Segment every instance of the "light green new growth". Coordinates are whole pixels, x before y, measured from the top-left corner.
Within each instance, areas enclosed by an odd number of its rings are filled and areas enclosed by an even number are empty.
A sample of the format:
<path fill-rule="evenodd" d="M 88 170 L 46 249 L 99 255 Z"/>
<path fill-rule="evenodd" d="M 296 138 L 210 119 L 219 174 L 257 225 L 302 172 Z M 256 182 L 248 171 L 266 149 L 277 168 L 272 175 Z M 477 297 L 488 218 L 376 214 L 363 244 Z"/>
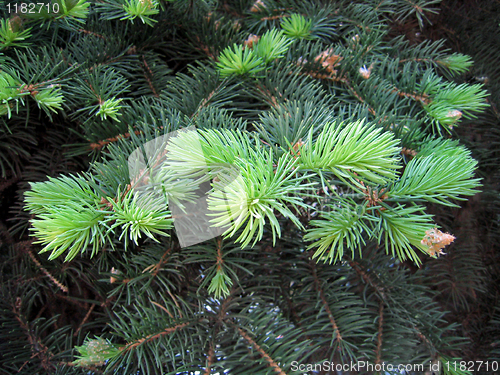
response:
<path fill-rule="evenodd" d="M 46 112 L 51 111 L 57 114 L 57 110 L 61 110 L 62 108 L 61 104 L 64 102 L 64 99 L 60 88 L 50 85 L 46 88 L 40 89 L 36 95 L 33 95 L 33 97 L 39 107 L 43 109 Z"/>
<path fill-rule="evenodd" d="M 429 141 L 422 149 L 422 154 L 410 160 L 401 176 L 396 172 L 402 167 L 398 144 L 393 134 L 361 121 L 344 123 L 335 122 L 324 125 L 315 139 L 311 130 L 305 143 L 293 152 L 282 149 L 281 156 L 275 157 L 273 150 L 248 133 L 226 129 L 212 129 L 196 132 L 182 132 L 171 140 L 165 162 L 156 168 L 160 172 L 147 175 L 156 190 L 157 198 L 148 198 L 146 189 L 138 196 L 133 188 L 112 198 L 98 195 L 91 177 L 63 177 L 36 184 L 26 194 L 27 209 L 38 216 L 32 221 L 34 234 L 54 258 L 68 250 L 67 261 L 90 245 L 94 255 L 117 229 L 126 246 L 130 240 L 137 244 L 142 234 L 156 241 L 154 235 L 167 235 L 172 223 L 167 202 L 187 199 L 199 183 L 208 181 L 213 185 L 207 199 L 213 226 L 226 228 L 224 235 L 240 243 L 242 248 L 261 240 L 268 224 L 274 244 L 282 234 L 280 220 L 287 219 L 299 228 L 304 228 L 298 217 L 299 209 L 309 209 L 304 199 L 311 196 L 319 180 L 325 190 L 324 174 L 337 178 L 356 193 L 345 197 L 335 193 L 327 197 L 330 202 L 317 220 L 312 220 L 304 238 L 312 242 L 309 247 L 318 247 L 314 257 L 330 262 L 342 259 L 346 247 L 353 252 L 368 240 L 375 239 L 386 246 L 386 252 L 403 260 L 409 258 L 418 264 L 412 245 L 425 252 L 427 248 L 420 243 L 427 231 L 436 226 L 421 206 L 414 206 L 414 201 L 427 201 L 450 206 L 455 204 L 449 200 L 472 195 L 480 184 L 473 176 L 477 163 L 463 147 L 457 147 L 453 141 Z M 390 202 L 407 202 L 393 207 Z"/>
<path fill-rule="evenodd" d="M 93 186 L 95 183 L 90 176 L 64 176 L 56 179 L 51 177 L 47 182 L 35 183 L 31 185 L 32 189 L 25 193 L 26 208 L 36 215 L 31 222 L 33 235 L 39 239 L 35 242 L 45 245 L 41 252 L 52 252 L 49 259 L 54 259 L 68 251 L 64 261 L 69 261 L 77 255 L 86 251 L 88 246 L 92 246 L 91 256 L 95 255 L 105 244 L 111 245 L 110 236 L 118 229 L 120 234 L 119 239 L 123 238 L 126 246 L 130 240 L 136 244 L 142 233 L 155 241 L 153 234 L 168 236 L 165 231 L 172 227 L 172 221 L 169 212 L 165 210 L 166 206 L 153 201 L 145 199 L 139 201 L 133 190 L 122 194 L 118 190 L 116 200 L 107 197 L 107 202 L 98 194 Z"/>
<path fill-rule="evenodd" d="M 74 347 L 79 353 L 79 354 L 73 363 L 74 365 L 86 368 L 94 366 L 102 366 L 106 361 L 119 355 L 120 353 L 120 347 L 114 346 L 110 341 L 97 336 L 95 339 L 86 339 L 83 345 Z"/>
<path fill-rule="evenodd" d="M 17 111 L 17 106 L 19 101 L 24 104 L 21 96 L 17 88 L 21 85 L 21 82 L 6 72 L 0 70 L 0 116 L 7 115 L 9 119 L 12 114 L 12 110 L 15 105 L 16 107 L 16 113 Z"/>
<path fill-rule="evenodd" d="M 158 10 L 159 2 L 156 0 L 126 0 L 126 4 L 123 5 L 123 8 L 126 13 L 126 15 L 119 19 L 124 20 L 129 20 L 133 23 L 134 19 L 138 17 L 140 18 L 142 22 L 152 27 L 158 21 L 149 16 L 155 15 L 159 13 L 159 8 Z"/>
<path fill-rule="evenodd" d="M 117 118 L 122 114 L 119 112 L 121 108 L 120 103 L 123 99 L 110 98 L 110 99 L 105 100 L 100 106 L 99 110 L 96 112 L 96 116 L 99 115 L 102 119 L 106 119 L 108 116 L 114 120 L 118 122 L 120 122 L 121 121 Z"/>
<path fill-rule="evenodd" d="M 154 241 L 157 241 L 153 234 L 168 236 L 167 230 L 172 228 L 172 221 L 170 213 L 164 209 L 167 207 L 161 202 L 156 202 L 149 200 L 142 200 L 131 190 L 122 196 L 118 191 L 118 198 L 116 202 L 112 198 L 107 198 L 112 207 L 112 211 L 106 219 L 107 225 L 110 225 L 108 232 L 113 232 L 115 228 L 120 228 L 122 232 L 118 240 L 124 238 L 125 246 L 127 246 L 130 239 L 137 245 L 142 233 Z"/>
<path fill-rule="evenodd" d="M 30 32 L 31 28 L 28 28 L 24 30 L 21 30 L 20 27 L 15 24 L 13 26 L 13 21 L 4 19 L 0 19 L 0 51 L 9 47 L 27 47 L 31 44 L 23 41 L 27 39 L 31 36 Z"/>
<path fill-rule="evenodd" d="M 426 82 L 425 86 L 420 86 L 424 93 L 430 97 L 430 101 L 424 105 L 424 109 L 432 119 L 432 123 L 437 129 L 439 134 L 443 128 L 448 133 L 453 127 L 462 117 L 467 118 L 475 118 L 474 113 L 482 110 L 489 105 L 484 100 L 488 94 L 480 84 L 475 85 L 463 84 L 458 85 L 452 82 L 445 83 L 440 77 L 435 77 Z"/>
<path fill-rule="evenodd" d="M 220 55 L 217 63 L 221 76 L 224 77 L 229 76 L 233 74 L 238 75 L 242 75 L 247 73 L 254 74 L 264 69 L 261 58 L 257 56 L 253 50 L 248 48 L 243 49 L 242 45 L 233 44 L 233 47 L 227 47 Z"/>
<path fill-rule="evenodd" d="M 282 58 L 289 48 L 293 41 L 292 39 L 285 37 L 283 31 L 279 31 L 278 29 L 272 29 L 264 33 L 259 40 L 256 45 L 253 49 L 257 56 L 261 57 L 264 61 L 267 64 L 276 59 Z"/>
<path fill-rule="evenodd" d="M 473 64 L 471 57 L 463 54 L 458 53 L 454 53 L 449 55 L 442 59 L 437 61 L 438 64 L 444 67 L 454 74 L 458 74 L 463 73 L 468 71 Z"/>
<path fill-rule="evenodd" d="M 85 23 L 85 19 L 87 18 L 89 11 L 90 3 L 86 0 L 69 1 L 67 0 L 58 0 L 61 5 L 62 12 L 58 18 L 71 18 L 80 23 Z"/>
<path fill-rule="evenodd" d="M 281 26 L 286 36 L 295 39 L 312 39 L 311 31 L 312 25 L 312 20 L 307 20 L 304 16 L 295 13 L 291 14 L 289 18 L 285 18 L 281 23 Z"/>
<path fill-rule="evenodd" d="M 308 140 L 300 150 L 300 167 L 315 170 L 327 169 L 334 173 L 338 178 L 348 180 L 355 186 L 361 186 L 355 179 L 365 179 L 373 183 L 383 184 L 396 178 L 396 171 L 400 168 L 398 156 L 399 152 L 398 141 L 391 133 L 383 132 L 381 128 L 377 128 L 373 125 L 367 127 L 363 120 L 345 124 L 331 123 L 323 128 L 317 139 L 313 143 L 312 128 L 309 134 Z"/>

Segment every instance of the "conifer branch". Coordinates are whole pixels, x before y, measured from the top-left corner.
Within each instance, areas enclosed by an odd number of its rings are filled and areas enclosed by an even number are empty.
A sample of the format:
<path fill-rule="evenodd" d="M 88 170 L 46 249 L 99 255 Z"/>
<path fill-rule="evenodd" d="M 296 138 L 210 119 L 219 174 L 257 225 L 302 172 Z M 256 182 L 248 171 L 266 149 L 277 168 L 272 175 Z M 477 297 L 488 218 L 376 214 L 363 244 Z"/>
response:
<path fill-rule="evenodd" d="M 0 182 L 0 193 L 1 193 L 8 188 L 19 181 L 21 177 L 15 176 L 8 179 L 4 179 L 4 180 Z"/>
<path fill-rule="evenodd" d="M 183 318 L 183 314 L 178 302 L 176 298 L 175 298 L 170 290 L 167 290 L 167 292 L 173 301 L 177 308 L 179 313 L 180 318 Z"/>
<path fill-rule="evenodd" d="M 402 154 L 410 157 L 411 158 L 416 156 L 417 155 L 417 151 L 404 147 L 403 147 L 401 151 Z"/>
<path fill-rule="evenodd" d="M 30 349 L 32 353 L 30 361 L 26 361 L 17 372 L 20 372 L 24 366 L 28 364 L 33 358 L 38 357 L 40 360 L 40 364 L 42 368 L 50 373 L 50 372 L 54 370 L 55 366 L 53 362 L 54 355 L 49 349 L 43 342 L 39 336 L 34 332 L 29 323 L 25 321 L 25 319 L 20 311 L 22 301 L 20 297 L 17 297 L 16 303 L 12 307 L 12 312 L 14 313 L 16 321 L 17 321 L 24 332 L 30 345 Z"/>
<path fill-rule="evenodd" d="M 431 348 L 433 352 L 434 350 L 435 352 L 435 346 L 429 338 L 425 335 L 415 326 L 413 326 L 413 329 L 415 329 L 417 333 L 418 338 L 422 340 L 430 350 Z"/>
<path fill-rule="evenodd" d="M 108 40 L 104 36 L 92 31 L 81 28 L 79 28 L 78 31 L 88 35 L 91 35 L 99 38 L 103 40 Z"/>
<path fill-rule="evenodd" d="M 216 272 L 219 272 L 223 267 L 223 263 L 222 244 L 222 238 L 219 236 L 217 239 L 217 255 L 216 268 Z"/>
<path fill-rule="evenodd" d="M 153 92 L 153 94 L 157 99 L 159 96 L 151 80 L 154 75 L 151 69 L 147 63 L 145 58 L 146 57 L 142 56 L 143 63 L 146 71 L 145 72 L 146 74 L 144 75 L 152 92 Z"/>
<path fill-rule="evenodd" d="M 161 269 L 161 268 L 168 260 L 171 254 L 172 248 L 172 247 L 168 249 L 167 249 L 160 259 L 158 263 L 155 264 L 148 267 L 142 271 L 143 273 L 148 272 L 152 273 L 154 277 L 156 277 Z"/>
<path fill-rule="evenodd" d="M 61 283 L 44 267 L 41 264 L 36 258 L 33 254 L 30 249 L 32 242 L 33 241 L 25 241 L 17 244 L 25 251 L 40 270 L 64 293 L 68 293 L 68 288 Z"/>
<path fill-rule="evenodd" d="M 244 330 L 239 327 L 237 327 L 237 329 L 239 333 L 247 342 L 251 344 L 254 349 L 258 351 L 261 356 L 267 361 L 269 367 L 272 367 L 275 372 L 280 375 L 287 375 L 271 357 L 270 355 L 266 353 L 266 351 L 251 338 Z"/>
<path fill-rule="evenodd" d="M 125 352 L 135 349 L 137 346 L 156 340 L 162 336 L 169 335 L 190 325 L 190 322 L 181 323 L 176 325 L 172 327 L 167 328 L 161 332 L 147 336 L 148 337 L 141 338 L 132 342 L 128 342 L 126 346 L 122 347 L 122 351 Z"/>
<path fill-rule="evenodd" d="M 313 277 L 316 290 L 319 294 L 325 310 L 326 311 L 333 329 L 335 339 L 339 341 L 343 339 L 335 319 L 327 301 L 324 293 L 323 289 L 320 284 L 316 269 L 316 262 L 310 257 L 309 264 L 312 270 Z"/>
<path fill-rule="evenodd" d="M 94 309 L 96 305 L 95 304 L 91 304 L 91 305 L 82 321 L 80 323 L 78 327 L 75 331 L 73 335 L 73 336 L 77 336 L 79 332 L 80 332 L 84 325 L 88 320 Z"/>
<path fill-rule="evenodd" d="M 496 93 L 487 99 L 481 84 L 460 83 L 473 61 L 467 55 L 443 53 L 444 42 L 418 42 L 393 33 L 422 21 L 438 0 L 296 2 L 280 9 L 275 1 L 225 2 L 191 0 L 57 0 L 58 4 L 90 6 L 44 18 L 15 16 L 1 24 L 0 59 L 0 173 L 22 180 L 0 180 L 0 205 L 8 207 L 0 223 L 0 234 L 6 244 L 0 265 L 0 370 L 73 374 L 85 372 L 134 374 L 179 373 L 250 375 L 263 372 L 285 374 L 291 362 L 312 363 L 324 360 L 346 363 L 369 359 L 377 363 L 419 363 L 461 351 L 459 334 L 443 306 L 457 309 L 482 299 L 480 281 L 464 289 L 455 283 L 485 272 L 469 251 L 449 261 L 468 260 L 448 269 L 432 262 L 455 237 L 436 229 L 444 214 L 425 203 L 452 206 L 477 192 L 476 163 L 465 146 L 437 135 L 482 111 L 487 101 L 498 118 Z M 191 200 L 201 180 L 208 188 L 204 202 L 213 231 L 221 234 L 180 252 L 180 218 L 200 216 L 198 208 L 172 214 L 173 204 Z M 4 226 L 13 217 L 49 252 L 50 260 L 67 253 L 64 268 L 45 267 L 33 249 L 18 242 Z M 86 172 L 87 157 L 72 159 L 54 168 L 53 152 L 78 138 L 88 139 L 71 157 L 91 151 L 92 165 Z M 130 174 L 128 156 L 134 152 L 147 158 L 147 168 L 139 166 Z M 162 137 L 191 125 L 198 127 L 197 132 L 180 132 L 169 141 L 167 154 Z M 473 77 L 493 92 L 495 77 L 485 69 L 484 77 Z M 15 186 L 25 202 L 12 211 L 9 200 Z M 205 232 L 199 223 L 185 225 L 192 239 Z M 427 265 L 409 274 L 407 258 Z M 85 25 L 71 18 L 89 9 Z M 100 274 L 108 270 L 109 283 L 99 286 Z M 494 145 L 496 132 L 491 127 L 485 133 Z M 151 206 L 138 199 L 152 192 Z M 76 349 L 75 362 L 62 361 Z M 170 236 L 175 229 L 178 235 L 160 242 L 158 236 Z M 88 336 L 103 330 L 107 338 Z M 18 312 L 11 308 L 19 295 Z M 446 231 L 455 229 L 445 220 Z"/>
<path fill-rule="evenodd" d="M 401 91 L 396 88 L 391 91 L 397 93 L 398 96 L 410 98 L 416 101 L 418 101 L 426 105 L 430 104 L 431 100 L 428 96 L 427 94 L 420 95 L 413 93 L 409 93 Z"/>
<path fill-rule="evenodd" d="M 157 306 L 168 314 L 171 319 L 174 319 L 174 317 L 172 313 L 164 306 L 163 306 L 158 303 L 154 301 L 151 301 L 151 303 Z"/>
<path fill-rule="evenodd" d="M 384 309 L 384 301 L 380 299 L 379 304 L 378 326 L 377 340 L 376 355 L 375 364 L 381 364 L 382 362 L 382 343 L 384 324 L 383 326 L 384 321 L 383 317 Z"/>
<path fill-rule="evenodd" d="M 194 118 L 198 115 L 201 110 L 202 109 L 206 107 L 210 102 L 210 101 L 213 97 L 220 89 L 223 83 L 222 81 L 217 87 L 210 92 L 208 96 L 201 101 L 196 110 L 196 111 L 189 117 Z"/>
<path fill-rule="evenodd" d="M 45 269 L 35 257 L 29 249 L 28 253 L 30 257 L 33 261 L 48 278 L 62 291 L 66 293 L 68 292 L 68 288 L 60 283 L 51 273 Z"/>
<path fill-rule="evenodd" d="M 53 295 L 58 299 L 60 299 L 69 303 L 70 303 L 75 306 L 82 310 L 86 309 L 88 307 L 88 303 L 84 303 L 73 297 L 69 295 L 56 293 L 58 294 Z M 100 304 L 93 302 L 89 302 L 92 304 L 98 305 Z"/>
<path fill-rule="evenodd" d="M 402 63 L 410 61 L 417 62 L 434 62 L 434 60 L 433 59 L 423 58 L 407 58 L 405 59 L 401 59 L 397 61 L 400 63 Z"/>
<path fill-rule="evenodd" d="M 197 36 L 195 36 L 195 38 L 198 44 L 198 49 L 202 51 L 204 53 L 211 59 L 212 59 L 216 62 L 219 60 L 218 57 L 213 54 L 208 46 L 202 43 L 201 39 Z"/>
<path fill-rule="evenodd" d="M 265 97 L 267 102 L 270 106 L 275 108 L 279 107 L 278 101 L 277 100 L 275 96 L 267 89 L 257 84 L 256 87 L 259 92 Z"/>
<path fill-rule="evenodd" d="M 205 370 L 203 375 L 210 375 L 211 373 L 211 368 L 215 361 L 215 354 L 212 343 L 209 344 L 209 348 L 206 358 L 207 356 L 207 362 Z"/>
<path fill-rule="evenodd" d="M 280 19 L 285 18 L 290 16 L 288 15 L 284 14 L 286 15 L 281 15 L 267 16 L 260 19 L 262 21 L 266 21 Z"/>
<path fill-rule="evenodd" d="M 111 143 L 119 141 L 121 139 L 125 139 L 130 137 L 131 136 L 129 132 L 126 132 L 126 133 L 105 139 L 106 140 L 101 140 L 97 142 L 93 143 L 90 144 L 90 148 L 93 150 L 99 150 L 104 147 Z M 138 135 L 142 134 L 142 131 L 138 130 L 137 130 L 133 132 L 137 135 Z"/>
<path fill-rule="evenodd" d="M 349 264 L 364 281 L 366 283 L 372 286 L 378 293 L 381 296 L 382 300 L 385 300 L 385 293 L 384 288 L 377 283 L 374 282 L 372 278 L 362 267 L 360 263 L 353 260 L 348 260 Z"/>
<path fill-rule="evenodd" d="M 368 110 L 373 116 L 377 116 L 376 112 L 362 97 L 354 88 L 350 82 L 347 78 L 345 78 L 340 81 L 340 82 L 344 83 L 347 87 L 350 92 L 363 104 L 367 106 Z"/>
<path fill-rule="evenodd" d="M 220 322 L 225 322 L 228 318 L 227 314 L 227 310 L 229 307 L 232 301 L 234 296 L 233 297 L 234 286 L 230 291 L 229 295 L 225 297 L 222 301 L 218 310 L 217 316 L 217 320 Z"/>
<path fill-rule="evenodd" d="M 315 72 L 299 73 L 302 74 L 307 75 L 317 79 L 323 79 L 341 83 L 345 85 L 351 93 L 354 96 L 363 104 L 367 106 L 369 111 L 372 115 L 376 116 L 376 112 L 363 98 L 354 88 L 348 78 L 344 76 L 337 76 L 336 71 L 326 68 L 330 73 L 321 73 Z M 404 92 L 396 88 L 391 91 L 402 97 L 406 97 L 411 98 L 416 101 L 422 102 L 425 106 L 431 102 L 427 94 L 419 95 L 414 93 L 410 93 Z M 374 87 L 377 88 L 376 84 Z"/>

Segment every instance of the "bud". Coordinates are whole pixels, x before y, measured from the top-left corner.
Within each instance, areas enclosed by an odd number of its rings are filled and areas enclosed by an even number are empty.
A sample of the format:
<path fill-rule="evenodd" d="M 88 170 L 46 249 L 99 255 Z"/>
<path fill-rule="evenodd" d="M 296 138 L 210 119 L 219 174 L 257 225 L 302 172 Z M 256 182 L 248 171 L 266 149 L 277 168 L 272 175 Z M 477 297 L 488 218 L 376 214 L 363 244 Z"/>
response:
<path fill-rule="evenodd" d="M 87 367 L 90 366 L 100 366 L 104 365 L 107 360 L 119 354 L 120 350 L 112 344 L 106 340 L 102 338 L 95 339 L 87 339 L 85 343 L 81 346 L 77 346 L 76 348 L 80 354 L 79 358 L 73 362 L 74 365 Z"/>
<path fill-rule="evenodd" d="M 453 129 L 453 124 L 455 124 L 462 116 L 462 112 L 458 110 L 451 110 L 447 113 L 446 117 L 452 119 L 452 123 L 448 125 L 450 129 Z"/>
<path fill-rule="evenodd" d="M 438 228 L 434 228 L 426 231 L 424 237 L 421 241 L 421 244 L 428 247 L 427 251 L 429 255 L 433 257 L 446 254 L 441 249 L 450 244 L 455 240 L 454 236 L 448 233 L 444 233 L 437 229 Z"/>
<path fill-rule="evenodd" d="M 113 267 L 112 266 L 111 272 L 112 274 L 119 275 L 120 273 L 120 271 L 116 269 Z M 110 279 L 110 283 L 113 283 L 117 281 L 117 279 L 115 277 L 111 276 Z"/>
<path fill-rule="evenodd" d="M 8 28 L 10 32 L 16 33 L 18 32 L 22 29 L 23 23 L 22 19 L 16 14 L 14 14 L 9 20 L 8 24 Z"/>
<path fill-rule="evenodd" d="M 336 73 L 335 67 L 339 65 L 340 60 L 342 60 L 342 57 L 333 53 L 333 48 L 329 48 L 317 56 L 315 57 L 315 61 L 321 63 L 322 66 L 331 73 Z"/>
<path fill-rule="evenodd" d="M 452 110 L 448 111 L 446 118 L 451 118 L 455 120 L 455 122 L 459 120 L 462 116 L 462 112 L 458 110 Z"/>
<path fill-rule="evenodd" d="M 245 49 L 246 48 L 253 48 L 255 44 L 259 41 L 260 38 L 261 37 L 254 34 L 250 34 L 250 35 L 244 42 Z"/>
<path fill-rule="evenodd" d="M 264 4 L 262 0 L 257 0 L 252 6 L 250 9 L 251 12 L 259 12 L 268 7 Z"/>
<path fill-rule="evenodd" d="M 370 68 L 366 68 L 365 64 L 363 67 L 359 68 L 359 73 L 364 79 L 368 79 L 370 77 L 371 71 L 371 66 Z"/>

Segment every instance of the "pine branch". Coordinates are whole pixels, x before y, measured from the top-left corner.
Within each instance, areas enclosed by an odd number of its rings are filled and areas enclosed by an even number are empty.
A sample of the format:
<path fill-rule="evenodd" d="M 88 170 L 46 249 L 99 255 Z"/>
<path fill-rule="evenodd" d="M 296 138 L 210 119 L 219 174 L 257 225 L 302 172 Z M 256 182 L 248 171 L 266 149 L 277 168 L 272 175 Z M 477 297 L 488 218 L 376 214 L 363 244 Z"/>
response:
<path fill-rule="evenodd" d="M 142 60 L 143 60 L 145 77 L 152 92 L 153 92 L 154 96 L 158 98 L 160 96 L 159 95 L 155 88 L 151 79 L 155 76 L 154 75 L 151 69 L 148 65 L 144 56 L 143 55 Z"/>
<path fill-rule="evenodd" d="M 379 301 L 378 323 L 377 343 L 376 354 L 375 364 L 381 364 L 382 362 L 382 354 L 383 332 L 384 327 L 383 322 L 384 303 L 383 300 Z"/>
<path fill-rule="evenodd" d="M 28 254 L 32 260 L 43 273 L 64 293 L 68 293 L 68 288 L 60 283 L 47 269 L 43 267 L 40 263 L 35 257 L 29 248 L 30 246 L 31 248 L 32 241 L 25 241 L 24 245 L 18 243 L 18 247 L 20 245 Z"/>
<path fill-rule="evenodd" d="M 342 341 L 342 336 L 340 333 L 339 329 L 325 297 L 323 289 L 320 284 L 316 270 L 316 265 L 312 258 L 309 262 L 310 267 L 312 268 L 312 272 L 316 289 L 319 294 L 325 310 L 327 312 L 333 331 L 333 336 L 335 340 Z"/>
<path fill-rule="evenodd" d="M 181 323 L 174 325 L 176 326 L 166 328 L 164 331 L 141 338 L 132 342 L 128 342 L 121 350 L 125 352 L 133 350 L 139 346 L 158 339 L 163 336 L 169 335 L 190 325 L 190 322 Z"/>
<path fill-rule="evenodd" d="M 88 310 L 85 316 L 78 326 L 74 333 L 72 334 L 75 336 L 79 335 L 78 334 L 89 319 L 96 305 L 94 304 L 92 304 Z"/>
<path fill-rule="evenodd" d="M 21 179 L 17 176 L 15 176 L 0 182 L 0 193 L 1 193 L 8 188 L 14 184 L 15 184 Z"/>
<path fill-rule="evenodd" d="M 349 260 L 349 265 L 356 271 L 357 275 L 363 279 L 363 281 L 371 286 L 376 290 L 382 301 L 386 301 L 386 295 L 383 286 L 382 286 L 376 281 L 374 281 L 372 275 L 368 274 L 366 270 L 364 269 L 360 263 L 353 260 Z"/>
<path fill-rule="evenodd" d="M 286 374 L 280 367 L 263 348 L 254 341 L 244 330 L 239 327 L 236 327 L 239 333 L 254 349 L 258 351 L 261 356 L 265 359 L 268 364 L 269 367 L 273 368 L 274 372 L 275 372 L 281 375 L 286 375 Z"/>
<path fill-rule="evenodd" d="M 47 372 L 53 371 L 55 367 L 54 355 L 38 336 L 36 334 L 30 326 L 29 322 L 26 321 L 20 310 L 23 302 L 20 297 L 18 297 L 15 304 L 11 307 L 16 320 L 23 331 L 29 344 L 32 355 L 29 361 L 24 362 L 18 370 L 19 373 L 33 358 L 37 358 L 40 362 L 40 366 Z"/>
<path fill-rule="evenodd" d="M 15 182 L 2 180 L 0 205 L 7 208 L 1 222 L 14 218 L 50 253 L 51 268 L 7 231 L 0 261 L 0 366 L 11 372 L 73 374 L 81 373 L 168 374 L 233 374 L 296 373 L 291 363 L 419 363 L 473 352 L 458 336 L 484 337 L 469 313 L 466 328 L 458 330 L 451 322 L 485 300 L 492 306 L 498 303 L 486 297 L 495 263 L 484 265 L 494 251 L 491 234 L 497 226 L 494 193 L 480 201 L 489 211 L 479 219 L 489 227 L 470 237 L 448 219 L 458 211 L 444 211 L 478 192 L 479 176 L 487 175 L 484 185 L 495 184 L 497 133 L 495 129 L 496 69 L 488 70 L 497 50 L 491 43 L 499 28 L 481 34 L 485 42 L 476 38 L 477 29 L 463 26 L 476 50 L 474 71 L 469 56 L 447 52 L 445 42 L 423 42 L 410 31 L 434 11 L 434 0 L 341 2 L 232 1 L 225 4 L 202 0 L 155 1 L 144 0 L 60 1 L 68 6 L 56 15 L 15 17 L 0 22 L 0 139 L 2 176 L 17 176 Z M 225 234 L 180 250 L 181 231 L 171 225 L 200 214 L 196 208 L 172 214 L 174 206 L 187 207 L 203 181 L 210 225 Z M 479 136 L 467 135 L 466 145 L 481 144 L 484 149 L 471 152 L 452 138 L 460 134 L 459 123 L 474 131 L 481 125 L 468 121 L 485 108 L 485 102 L 493 103 Z M 26 205 L 10 209 L 13 188 Z M 23 303 L 17 311 L 23 326 L 12 311 L 17 298 Z M 165 139 L 178 129 L 180 135 L 167 145 Z M 64 253 L 69 263 L 52 259 Z M 458 23 L 473 21 L 453 15 Z M 144 158 L 129 168 L 136 155 Z M 147 193 L 157 194 L 143 205 Z M 463 246 L 462 236 L 475 243 Z M 488 63 L 478 65 L 478 53 Z M 187 228 L 196 237 L 202 230 Z M 89 336 L 98 330 L 104 337 Z M 466 285 L 456 280 L 475 280 Z"/>
<path fill-rule="evenodd" d="M 211 370 L 212 366 L 216 359 L 215 354 L 212 343 L 209 344 L 209 349 L 207 355 L 207 362 L 205 370 L 203 374 L 204 375 L 209 375 L 213 372 Z"/>

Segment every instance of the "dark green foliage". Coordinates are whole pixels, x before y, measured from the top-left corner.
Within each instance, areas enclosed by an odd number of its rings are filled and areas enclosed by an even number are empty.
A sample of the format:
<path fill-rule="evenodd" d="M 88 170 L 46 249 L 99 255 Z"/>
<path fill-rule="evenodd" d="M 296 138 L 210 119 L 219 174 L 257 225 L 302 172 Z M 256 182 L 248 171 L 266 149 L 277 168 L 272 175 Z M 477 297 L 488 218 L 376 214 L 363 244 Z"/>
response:
<path fill-rule="evenodd" d="M 492 42 L 500 29 L 478 16 L 465 18 L 455 0 L 340 1 L 57 0 L 58 10 L 12 14 L 12 3 L 0 3 L 0 363 L 0 374 L 231 374 L 330 374 L 321 364 L 341 365 L 364 361 L 374 364 L 428 364 L 457 360 L 500 360 L 500 304 L 498 296 L 499 164 L 498 62 L 493 60 L 500 46 Z M 213 225 L 223 229 L 223 234 L 183 249 L 173 224 L 184 214 L 173 214 L 174 205 L 187 205 L 202 182 L 210 185 L 206 204 Z M 464 34 L 450 50 L 437 20 Z M 163 153 L 164 136 L 180 130 Z M 308 364 L 317 370 L 298 371 L 296 364 Z M 141 200 L 140 192 L 155 192 L 150 201 Z M 473 31 L 473 19 L 481 25 L 481 32 Z M 144 165 L 128 160 L 133 153 Z M 455 8 L 456 20 L 446 13 Z M 485 10 L 494 17 L 494 5 Z"/>

